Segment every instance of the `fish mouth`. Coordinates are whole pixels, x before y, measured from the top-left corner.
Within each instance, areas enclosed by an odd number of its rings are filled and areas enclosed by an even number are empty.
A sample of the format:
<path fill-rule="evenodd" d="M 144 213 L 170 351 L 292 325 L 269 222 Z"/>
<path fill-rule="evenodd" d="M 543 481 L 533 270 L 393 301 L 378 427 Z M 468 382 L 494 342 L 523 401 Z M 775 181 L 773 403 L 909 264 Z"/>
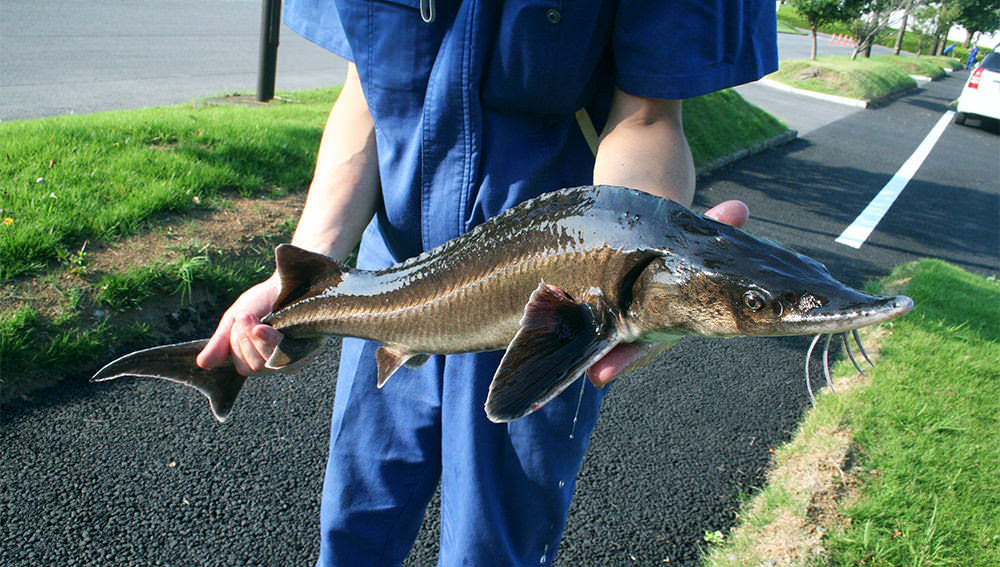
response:
<path fill-rule="evenodd" d="M 835 334 L 853 330 L 890 320 L 908 313 L 913 308 L 913 300 L 906 296 L 892 296 L 890 297 L 869 297 L 864 301 L 850 305 L 830 305 L 805 314 L 790 316 L 785 319 L 783 327 L 785 332 L 794 331 L 799 334 Z"/>

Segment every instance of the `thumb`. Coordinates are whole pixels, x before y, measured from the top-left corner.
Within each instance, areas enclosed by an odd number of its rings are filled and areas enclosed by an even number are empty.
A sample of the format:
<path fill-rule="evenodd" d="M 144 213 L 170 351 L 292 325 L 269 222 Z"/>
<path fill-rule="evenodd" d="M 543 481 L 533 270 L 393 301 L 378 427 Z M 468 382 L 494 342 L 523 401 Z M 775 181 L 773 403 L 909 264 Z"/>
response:
<path fill-rule="evenodd" d="M 741 201 L 735 200 L 728 200 L 719 204 L 705 212 L 705 216 L 726 224 L 736 227 L 740 227 L 745 224 L 749 216 L 749 210 L 746 204 Z"/>

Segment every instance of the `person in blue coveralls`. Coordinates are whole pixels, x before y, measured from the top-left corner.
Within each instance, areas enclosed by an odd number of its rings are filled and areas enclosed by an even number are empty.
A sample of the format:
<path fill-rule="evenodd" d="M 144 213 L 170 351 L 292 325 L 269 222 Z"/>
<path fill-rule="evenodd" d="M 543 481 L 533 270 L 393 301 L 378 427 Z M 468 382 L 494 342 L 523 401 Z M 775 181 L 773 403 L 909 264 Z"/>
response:
<path fill-rule="evenodd" d="M 975 65 L 979 49 L 975 43 L 969 51 L 967 62 L 965 68 L 970 69 L 974 67 Z"/>
<path fill-rule="evenodd" d="M 350 61 L 344 87 L 329 116 L 320 145 L 314 175 L 292 244 L 343 260 L 360 239 L 358 266 L 371 269 L 389 266 L 460 235 L 503 210 L 549 190 L 594 183 L 630 186 L 690 205 L 694 190 L 694 166 L 681 124 L 681 100 L 759 78 L 777 68 L 775 4 L 771 0 L 581 1 L 393 0 L 286 0 L 284 16 L 288 27 Z M 441 483 L 441 534 L 438 565 L 509 566 L 551 564 L 559 544 L 579 467 L 600 407 L 605 384 L 648 351 L 640 346 L 622 346 L 591 367 L 579 409 L 580 390 L 573 387 L 537 412 L 508 424 L 488 422 L 482 406 L 502 352 L 436 356 L 417 369 L 401 369 L 383 389 L 376 389 L 375 343 L 344 339 L 334 404 L 330 449 L 321 504 L 319 565 L 356 566 L 400 565 L 417 536 L 428 501 Z M 197 363 L 209 368 L 231 357 L 241 374 L 259 374 L 282 334 L 259 321 L 278 296 L 278 277 L 274 276 L 245 292 L 226 313 Z M 707 213 L 729 224 L 741 224 L 748 214 L 745 205 L 730 200 Z"/>

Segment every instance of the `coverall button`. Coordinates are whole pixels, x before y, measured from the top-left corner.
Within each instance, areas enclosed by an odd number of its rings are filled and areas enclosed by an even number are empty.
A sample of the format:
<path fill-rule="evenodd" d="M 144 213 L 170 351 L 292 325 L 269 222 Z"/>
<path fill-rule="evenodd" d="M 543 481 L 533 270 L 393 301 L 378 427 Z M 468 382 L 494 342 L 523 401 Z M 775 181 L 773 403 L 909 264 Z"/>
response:
<path fill-rule="evenodd" d="M 553 24 L 558 24 L 561 20 L 561 14 L 559 10 L 553 9 L 549 9 L 546 13 L 546 17 L 549 22 Z"/>

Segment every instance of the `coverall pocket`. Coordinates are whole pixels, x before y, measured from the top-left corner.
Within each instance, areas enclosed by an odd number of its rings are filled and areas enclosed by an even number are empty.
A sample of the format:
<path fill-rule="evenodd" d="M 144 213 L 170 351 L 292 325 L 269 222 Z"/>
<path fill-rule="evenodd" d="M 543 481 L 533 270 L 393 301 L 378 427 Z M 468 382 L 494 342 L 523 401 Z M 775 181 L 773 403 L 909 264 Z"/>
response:
<path fill-rule="evenodd" d="M 488 60 L 482 93 L 484 105 L 494 108 L 541 114 L 572 114 L 586 102 L 590 84 L 601 63 L 602 57 L 609 42 L 613 15 L 609 2 L 546 0 L 535 0 L 524 2 L 504 2 L 493 50 Z"/>
<path fill-rule="evenodd" d="M 420 17 L 420 0 L 366 0 L 368 15 L 368 53 L 365 59 L 373 63 L 366 68 L 369 83 L 381 89 L 411 91 L 424 89 L 433 64 L 437 47 L 440 42 L 440 32 L 437 26 L 425 24 Z"/>

